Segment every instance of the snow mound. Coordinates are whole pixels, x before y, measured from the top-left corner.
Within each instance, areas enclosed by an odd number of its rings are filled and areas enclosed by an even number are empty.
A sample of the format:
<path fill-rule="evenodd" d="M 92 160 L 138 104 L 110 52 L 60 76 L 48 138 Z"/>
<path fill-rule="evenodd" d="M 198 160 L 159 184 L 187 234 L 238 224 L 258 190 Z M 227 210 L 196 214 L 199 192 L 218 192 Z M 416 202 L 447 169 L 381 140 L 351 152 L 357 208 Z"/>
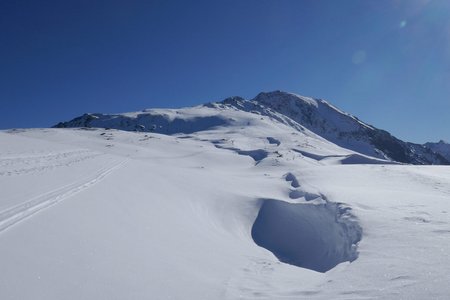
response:
<path fill-rule="evenodd" d="M 352 262 L 358 257 L 357 244 L 362 238 L 362 229 L 350 213 L 349 209 L 338 203 L 313 204 L 307 203 L 292 203 L 271 199 L 265 199 L 252 228 L 252 237 L 256 244 L 269 250 L 282 262 L 320 272 L 326 272 L 342 262 L 348 261 Z"/>

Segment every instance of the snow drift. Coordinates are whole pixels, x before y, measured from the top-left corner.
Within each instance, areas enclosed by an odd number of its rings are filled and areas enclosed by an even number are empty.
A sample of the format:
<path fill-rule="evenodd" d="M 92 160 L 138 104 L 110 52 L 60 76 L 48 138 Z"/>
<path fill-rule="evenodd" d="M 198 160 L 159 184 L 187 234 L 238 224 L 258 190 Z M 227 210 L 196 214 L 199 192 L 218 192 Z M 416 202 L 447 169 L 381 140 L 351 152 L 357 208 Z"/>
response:
<path fill-rule="evenodd" d="M 348 261 L 352 262 L 358 257 L 357 248 L 357 243 L 361 240 L 362 230 L 354 218 L 343 205 L 334 203 L 317 204 L 299 203 L 291 203 L 270 199 L 264 199 L 260 210 L 252 229 L 252 237 L 258 245 L 267 249 L 274 253 L 279 260 L 286 263 L 320 272 L 326 272 L 342 262 Z"/>

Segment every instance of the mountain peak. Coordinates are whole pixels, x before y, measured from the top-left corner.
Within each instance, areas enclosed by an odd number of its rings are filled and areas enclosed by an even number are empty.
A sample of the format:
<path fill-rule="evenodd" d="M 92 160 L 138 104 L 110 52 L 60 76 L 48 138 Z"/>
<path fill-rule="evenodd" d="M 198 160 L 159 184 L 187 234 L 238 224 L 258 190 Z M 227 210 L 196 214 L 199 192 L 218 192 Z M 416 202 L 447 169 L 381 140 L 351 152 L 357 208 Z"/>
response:
<path fill-rule="evenodd" d="M 253 101 L 272 106 L 279 106 L 284 105 L 282 106 L 292 107 L 296 103 L 304 103 L 309 105 L 318 106 L 318 101 L 312 98 L 299 95 L 279 90 L 268 92 L 263 92 L 259 93 L 256 97 L 251 100 Z"/>

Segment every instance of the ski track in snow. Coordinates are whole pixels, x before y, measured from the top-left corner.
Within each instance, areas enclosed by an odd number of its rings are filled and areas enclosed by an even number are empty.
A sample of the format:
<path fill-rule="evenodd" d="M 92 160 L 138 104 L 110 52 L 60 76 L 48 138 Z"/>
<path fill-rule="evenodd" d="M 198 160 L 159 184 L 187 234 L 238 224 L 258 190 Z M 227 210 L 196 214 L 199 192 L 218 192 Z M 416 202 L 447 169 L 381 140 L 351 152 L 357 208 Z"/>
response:
<path fill-rule="evenodd" d="M 0 169 L 4 170 L 0 172 L 0 176 L 14 176 L 32 173 L 39 172 L 64 166 L 70 166 L 76 163 L 99 156 L 101 154 L 99 153 L 87 150 L 77 150 L 75 151 L 68 151 L 46 154 L 31 154 L 7 157 L 0 159 Z"/>
<path fill-rule="evenodd" d="M 127 159 L 118 162 L 116 161 L 111 165 L 102 168 L 93 174 L 82 179 L 64 186 L 37 196 L 22 203 L 6 209 L 0 212 L 0 232 L 1 232 L 38 212 L 48 208 L 82 191 L 98 183 L 114 171 L 120 168 L 126 164 Z"/>

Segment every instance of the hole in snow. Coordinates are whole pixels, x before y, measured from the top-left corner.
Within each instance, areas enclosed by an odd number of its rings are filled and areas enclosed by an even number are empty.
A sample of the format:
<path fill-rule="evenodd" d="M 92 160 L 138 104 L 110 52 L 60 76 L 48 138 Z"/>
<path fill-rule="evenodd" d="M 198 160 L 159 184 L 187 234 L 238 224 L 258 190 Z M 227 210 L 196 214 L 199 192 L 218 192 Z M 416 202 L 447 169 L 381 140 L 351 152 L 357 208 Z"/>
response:
<path fill-rule="evenodd" d="M 272 137 L 267 137 L 266 139 L 268 140 L 269 144 L 276 144 L 274 145 L 278 146 L 282 143 L 277 139 Z"/>
<path fill-rule="evenodd" d="M 294 204 L 276 200 L 265 199 L 253 226 L 251 234 L 256 244 L 270 251 L 282 262 L 320 272 L 326 272 L 342 262 L 348 261 L 352 262 L 358 257 L 357 244 L 362 238 L 362 229 L 349 211 L 350 209 L 338 203 L 329 203 L 316 205 L 310 204 Z"/>
<path fill-rule="evenodd" d="M 295 188 L 301 187 L 300 186 L 300 185 L 296 177 L 296 176 L 289 172 L 290 173 L 285 174 L 285 180 L 289 182 L 291 182 L 291 186 Z"/>
<path fill-rule="evenodd" d="M 221 149 L 225 149 L 234 151 L 240 155 L 243 155 L 251 157 L 255 162 L 257 164 L 268 156 L 269 153 L 265 150 L 261 149 L 251 150 L 243 150 L 236 148 L 231 147 L 227 147 L 221 146 L 216 144 L 215 147 Z"/>
<path fill-rule="evenodd" d="M 250 156 L 257 164 L 268 156 L 268 152 L 264 150 L 260 149 L 256 149 L 258 150 L 236 150 L 237 153 L 241 155 L 245 155 Z"/>
<path fill-rule="evenodd" d="M 292 199 L 296 199 L 304 197 L 305 201 L 311 201 L 316 199 L 321 198 L 321 196 L 317 194 L 313 193 L 305 192 L 301 190 L 296 189 L 290 191 L 289 196 Z"/>

